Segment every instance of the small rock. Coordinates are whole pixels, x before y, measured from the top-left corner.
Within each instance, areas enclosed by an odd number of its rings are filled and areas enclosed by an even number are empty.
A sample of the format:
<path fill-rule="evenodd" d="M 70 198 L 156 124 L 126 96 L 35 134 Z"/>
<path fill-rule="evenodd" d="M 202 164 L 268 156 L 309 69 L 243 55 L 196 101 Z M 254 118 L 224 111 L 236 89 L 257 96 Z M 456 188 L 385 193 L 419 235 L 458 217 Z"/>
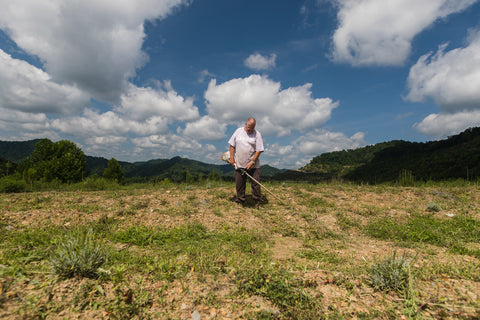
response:
<path fill-rule="evenodd" d="M 201 320 L 201 316 L 199 312 L 196 309 L 192 314 L 191 319 L 194 320 Z"/>

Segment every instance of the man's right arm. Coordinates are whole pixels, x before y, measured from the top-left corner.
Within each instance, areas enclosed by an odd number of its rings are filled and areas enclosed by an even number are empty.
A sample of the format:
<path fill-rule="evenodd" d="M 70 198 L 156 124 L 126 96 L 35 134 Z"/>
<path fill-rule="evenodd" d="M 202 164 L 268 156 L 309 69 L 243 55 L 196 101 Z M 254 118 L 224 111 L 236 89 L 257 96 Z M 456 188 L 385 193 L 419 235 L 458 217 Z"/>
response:
<path fill-rule="evenodd" d="M 235 151 L 235 146 L 234 148 L 231 144 L 230 147 L 230 158 L 229 163 L 232 165 L 236 164 L 235 163 L 234 157 Z"/>

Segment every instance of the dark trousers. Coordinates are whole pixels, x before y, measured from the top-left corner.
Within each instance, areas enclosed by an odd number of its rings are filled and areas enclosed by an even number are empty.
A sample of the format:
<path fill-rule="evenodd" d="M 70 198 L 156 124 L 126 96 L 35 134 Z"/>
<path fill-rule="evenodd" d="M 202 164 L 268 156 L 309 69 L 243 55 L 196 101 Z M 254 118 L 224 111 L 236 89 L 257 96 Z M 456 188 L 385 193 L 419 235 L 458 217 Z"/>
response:
<path fill-rule="evenodd" d="M 245 174 L 242 175 L 243 169 L 239 170 L 235 170 L 235 177 L 237 197 L 236 202 L 243 202 L 246 200 L 245 193 L 248 176 Z M 253 200 L 258 201 L 256 200 L 261 200 L 261 187 L 259 184 L 252 180 L 251 183 L 252 196 Z M 256 180 L 260 182 L 260 168 L 252 168 L 246 172 Z"/>

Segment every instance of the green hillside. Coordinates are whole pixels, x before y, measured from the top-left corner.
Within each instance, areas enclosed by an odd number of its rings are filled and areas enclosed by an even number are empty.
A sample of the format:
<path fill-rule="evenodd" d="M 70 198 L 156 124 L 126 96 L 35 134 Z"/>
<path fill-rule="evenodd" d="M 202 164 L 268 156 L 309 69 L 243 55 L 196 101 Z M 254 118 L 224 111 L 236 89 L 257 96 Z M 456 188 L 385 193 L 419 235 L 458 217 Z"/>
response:
<path fill-rule="evenodd" d="M 0 141 L 0 158 L 17 163 L 26 158 L 33 152 L 35 145 L 42 139 L 34 139 L 36 140 L 22 141 Z"/>
<path fill-rule="evenodd" d="M 330 173 L 336 177 L 359 182 L 378 183 L 397 180 L 401 172 L 408 172 L 414 179 L 423 181 L 432 180 L 444 180 L 461 178 L 466 179 L 476 179 L 480 177 L 480 128 L 470 128 L 459 134 L 444 140 L 421 143 L 398 140 L 351 150 L 326 153 L 314 158 L 310 163 L 300 170 L 306 172 L 319 172 Z"/>

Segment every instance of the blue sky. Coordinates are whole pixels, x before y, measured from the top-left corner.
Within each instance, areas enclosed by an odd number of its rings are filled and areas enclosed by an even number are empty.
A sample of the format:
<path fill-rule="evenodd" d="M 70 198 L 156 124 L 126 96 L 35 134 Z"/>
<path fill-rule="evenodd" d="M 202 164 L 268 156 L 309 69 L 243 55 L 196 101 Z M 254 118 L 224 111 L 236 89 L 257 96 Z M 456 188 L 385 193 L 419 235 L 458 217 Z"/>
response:
<path fill-rule="evenodd" d="M 257 118 L 257 128 L 263 135 L 266 149 L 260 161 L 279 168 L 299 168 L 321 153 L 354 148 L 391 140 L 426 141 L 444 138 L 480 124 L 480 6 L 478 0 L 236 0 L 69 0 L 18 0 L 0 3 L 0 140 L 21 141 L 45 137 L 55 141 L 66 139 L 73 141 L 87 154 L 126 161 L 138 161 L 179 156 L 220 165 L 220 154 L 228 149 L 227 141 L 231 134 L 251 116 Z"/>

